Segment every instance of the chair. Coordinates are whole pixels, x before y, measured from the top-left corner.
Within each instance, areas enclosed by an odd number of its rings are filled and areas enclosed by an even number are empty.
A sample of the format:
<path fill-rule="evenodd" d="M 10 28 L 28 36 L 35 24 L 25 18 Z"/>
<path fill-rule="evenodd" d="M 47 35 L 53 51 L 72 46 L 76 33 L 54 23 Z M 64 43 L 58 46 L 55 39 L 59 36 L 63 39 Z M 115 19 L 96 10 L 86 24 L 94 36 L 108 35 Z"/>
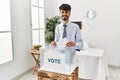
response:
<path fill-rule="evenodd" d="M 82 21 L 70 21 L 78 25 L 81 31 L 82 29 Z"/>

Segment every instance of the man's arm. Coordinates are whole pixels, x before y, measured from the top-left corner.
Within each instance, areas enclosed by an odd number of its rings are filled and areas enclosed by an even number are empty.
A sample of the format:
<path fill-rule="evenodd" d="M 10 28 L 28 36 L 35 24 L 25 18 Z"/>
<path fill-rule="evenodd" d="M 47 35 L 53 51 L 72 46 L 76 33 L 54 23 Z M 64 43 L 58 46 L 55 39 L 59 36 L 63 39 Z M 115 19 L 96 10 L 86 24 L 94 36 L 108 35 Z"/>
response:
<path fill-rule="evenodd" d="M 83 42 L 81 34 L 79 27 L 78 25 L 75 37 L 75 42 L 76 44 L 75 49 L 82 49 L 83 47 Z"/>
<path fill-rule="evenodd" d="M 54 41 L 53 41 L 49 44 L 52 46 L 56 46 L 57 45 L 56 42 L 58 42 L 59 38 L 59 33 L 58 35 L 59 32 L 56 26 L 55 31 L 55 35 L 54 33 L 55 36 Z"/>

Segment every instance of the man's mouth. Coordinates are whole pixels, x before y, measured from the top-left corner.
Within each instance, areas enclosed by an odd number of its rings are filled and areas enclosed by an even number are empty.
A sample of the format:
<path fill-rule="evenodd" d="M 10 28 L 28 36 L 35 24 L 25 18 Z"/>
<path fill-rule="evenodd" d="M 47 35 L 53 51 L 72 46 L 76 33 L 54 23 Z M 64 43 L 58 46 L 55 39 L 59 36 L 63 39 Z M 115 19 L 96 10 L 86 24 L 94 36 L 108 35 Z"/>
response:
<path fill-rule="evenodd" d="M 63 15 L 62 18 L 62 20 L 67 21 L 69 17 L 67 15 Z"/>
<path fill-rule="evenodd" d="M 62 17 L 69 17 L 67 15 L 63 15 Z"/>

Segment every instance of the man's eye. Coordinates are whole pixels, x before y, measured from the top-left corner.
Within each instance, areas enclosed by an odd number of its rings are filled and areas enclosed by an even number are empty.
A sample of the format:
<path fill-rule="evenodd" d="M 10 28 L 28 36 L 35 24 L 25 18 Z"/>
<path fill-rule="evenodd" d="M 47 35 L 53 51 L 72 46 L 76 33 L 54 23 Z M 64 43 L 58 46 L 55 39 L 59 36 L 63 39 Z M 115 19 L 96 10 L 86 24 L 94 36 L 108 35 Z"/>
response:
<path fill-rule="evenodd" d="M 69 11 L 66 11 L 67 14 Z"/>

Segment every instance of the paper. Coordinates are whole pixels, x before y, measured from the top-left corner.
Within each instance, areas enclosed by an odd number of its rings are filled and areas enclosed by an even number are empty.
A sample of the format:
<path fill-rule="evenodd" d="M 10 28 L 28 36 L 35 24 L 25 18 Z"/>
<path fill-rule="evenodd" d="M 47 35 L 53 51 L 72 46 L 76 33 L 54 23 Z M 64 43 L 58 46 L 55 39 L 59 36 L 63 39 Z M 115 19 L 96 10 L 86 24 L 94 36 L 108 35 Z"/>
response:
<path fill-rule="evenodd" d="M 64 39 L 59 40 L 59 42 L 57 42 L 57 47 L 60 48 L 65 48 L 67 43 L 68 42 L 66 38 L 62 38 Z"/>

